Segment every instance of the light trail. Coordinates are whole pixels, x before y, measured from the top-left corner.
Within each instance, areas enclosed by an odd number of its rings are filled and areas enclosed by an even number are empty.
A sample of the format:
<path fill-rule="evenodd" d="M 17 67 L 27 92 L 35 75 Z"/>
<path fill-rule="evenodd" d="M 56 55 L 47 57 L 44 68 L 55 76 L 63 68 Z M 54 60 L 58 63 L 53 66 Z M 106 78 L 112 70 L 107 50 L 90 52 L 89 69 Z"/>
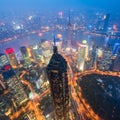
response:
<path fill-rule="evenodd" d="M 73 103 L 72 102 L 75 111 L 79 116 L 79 118 L 77 119 L 84 120 L 89 120 L 87 119 L 96 120 L 102 120 L 102 118 L 101 118 L 95 113 L 91 107 L 82 96 L 80 87 L 78 87 L 78 89 L 79 91 L 76 90 L 77 80 L 83 76 L 85 76 L 85 75 L 94 73 L 96 74 L 109 75 L 116 76 L 120 77 L 120 71 L 119 73 L 117 72 L 109 72 L 111 71 L 106 72 L 98 70 L 96 65 L 95 63 L 94 69 L 90 70 L 87 70 L 83 72 L 79 72 L 73 73 L 71 66 L 72 66 L 72 63 L 69 57 L 64 55 L 64 57 L 66 60 L 68 64 L 68 74 L 70 89 L 70 97 Z"/>

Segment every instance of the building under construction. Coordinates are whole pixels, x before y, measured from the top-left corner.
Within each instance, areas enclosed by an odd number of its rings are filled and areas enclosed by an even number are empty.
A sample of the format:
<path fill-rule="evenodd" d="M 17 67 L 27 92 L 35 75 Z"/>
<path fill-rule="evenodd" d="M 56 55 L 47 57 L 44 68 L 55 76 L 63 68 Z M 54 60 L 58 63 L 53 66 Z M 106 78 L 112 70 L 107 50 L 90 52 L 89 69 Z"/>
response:
<path fill-rule="evenodd" d="M 53 100 L 54 107 L 55 113 L 55 119 L 58 120 L 69 120 L 68 114 L 69 110 L 69 91 L 68 84 L 67 67 L 67 63 L 65 59 L 59 54 L 58 53 L 57 48 L 54 44 L 53 53 L 53 54 L 49 63 L 47 67 L 47 71 L 48 77 L 50 83 L 51 93 Z"/>

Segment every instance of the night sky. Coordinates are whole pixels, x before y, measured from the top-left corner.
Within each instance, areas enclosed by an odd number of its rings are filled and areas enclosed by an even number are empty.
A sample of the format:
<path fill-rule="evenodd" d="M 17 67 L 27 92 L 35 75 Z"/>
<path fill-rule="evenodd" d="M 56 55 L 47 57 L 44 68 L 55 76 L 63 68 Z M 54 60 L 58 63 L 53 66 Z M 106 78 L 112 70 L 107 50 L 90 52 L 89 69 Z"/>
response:
<path fill-rule="evenodd" d="M 86 7 L 90 8 L 88 7 L 93 7 L 107 9 L 112 9 L 119 8 L 120 2 L 120 0 L 0 0 L 0 11 L 3 10 L 7 10 L 5 11 L 12 9 L 10 10 L 23 9 L 47 9 L 45 10 L 50 9 L 55 9 L 70 8 L 77 8 Z"/>

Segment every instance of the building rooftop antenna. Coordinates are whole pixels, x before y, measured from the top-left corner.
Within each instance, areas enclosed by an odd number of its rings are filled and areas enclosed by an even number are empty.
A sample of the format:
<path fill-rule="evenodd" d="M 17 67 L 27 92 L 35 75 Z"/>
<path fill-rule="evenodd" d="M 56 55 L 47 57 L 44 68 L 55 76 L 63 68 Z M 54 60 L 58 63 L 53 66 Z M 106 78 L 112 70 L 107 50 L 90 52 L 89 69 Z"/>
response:
<path fill-rule="evenodd" d="M 54 42 L 53 51 L 54 53 L 58 53 L 58 52 L 56 44 L 56 39 L 54 35 Z"/>

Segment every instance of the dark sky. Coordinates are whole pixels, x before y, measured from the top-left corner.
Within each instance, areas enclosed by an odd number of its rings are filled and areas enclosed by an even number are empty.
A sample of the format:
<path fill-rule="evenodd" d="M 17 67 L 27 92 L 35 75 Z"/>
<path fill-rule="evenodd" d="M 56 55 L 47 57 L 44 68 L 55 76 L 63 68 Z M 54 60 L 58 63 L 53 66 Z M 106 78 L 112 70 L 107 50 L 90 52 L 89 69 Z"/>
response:
<path fill-rule="evenodd" d="M 120 2 L 120 0 L 0 0 L 0 10 L 5 10 L 14 9 L 12 10 L 19 9 L 39 9 L 37 8 L 46 9 L 54 9 L 59 8 L 57 9 L 68 8 L 73 8 L 88 7 L 93 7 L 107 9 L 111 8 L 112 9 L 119 8 Z"/>

